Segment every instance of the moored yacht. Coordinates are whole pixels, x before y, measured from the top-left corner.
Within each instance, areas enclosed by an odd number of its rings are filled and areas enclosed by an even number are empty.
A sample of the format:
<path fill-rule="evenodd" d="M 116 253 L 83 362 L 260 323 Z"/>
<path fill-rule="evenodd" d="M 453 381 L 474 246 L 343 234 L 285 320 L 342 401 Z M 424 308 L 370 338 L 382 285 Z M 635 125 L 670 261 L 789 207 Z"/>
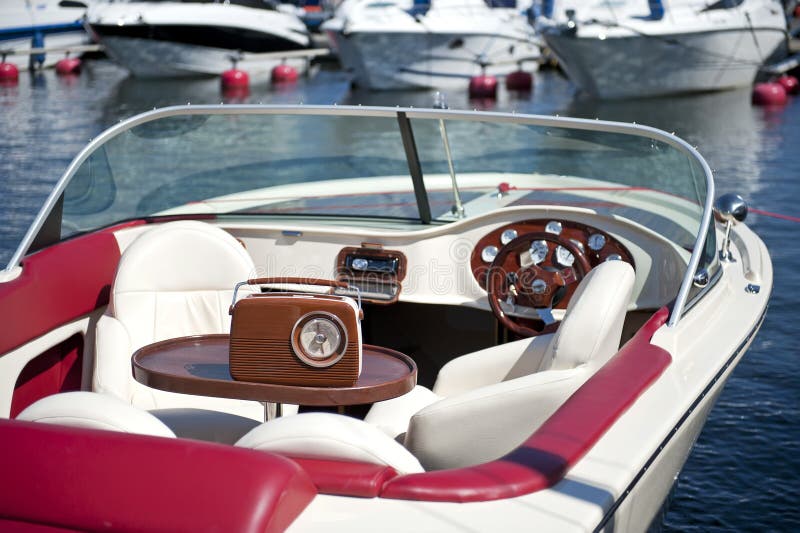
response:
<path fill-rule="evenodd" d="M 641 125 L 530 115 L 394 108 L 290 106 L 179 106 L 135 116 L 98 135 L 67 167 L 0 277 L 0 465 L 10 489 L 0 500 L 0 527 L 133 530 L 340 531 L 361 530 L 645 531 L 657 519 L 717 397 L 762 325 L 774 281 L 767 247 L 746 224 L 747 206 L 737 195 L 716 196 L 712 171 L 694 147 L 673 135 Z"/>
<path fill-rule="evenodd" d="M 736 88 L 752 85 L 760 67 L 782 49 L 787 40 L 785 15 L 781 3 L 773 0 L 726 0 L 707 2 L 702 0 L 654 1 L 627 0 L 619 2 L 556 2 L 547 3 L 543 16 L 537 22 L 537 26 L 549 47 L 572 82 L 582 91 L 594 97 L 611 99 L 645 97 Z"/>
<path fill-rule="evenodd" d="M 106 2 L 93 5 L 87 14 L 86 22 L 92 34 L 104 45 L 109 56 L 137 77 L 175 77 L 217 75 L 233 66 L 233 58 L 238 57 L 238 66 L 256 76 L 269 72 L 272 67 L 283 62 L 303 70 L 308 62 L 304 59 L 291 58 L 284 60 L 278 57 L 265 58 L 257 55 L 302 50 L 310 45 L 308 30 L 292 9 L 284 9 L 272 3 L 259 0 L 233 0 L 229 1 L 193 0 L 188 2 L 151 0 L 134 2 Z"/>
<path fill-rule="evenodd" d="M 345 68 L 353 73 L 353 82 L 360 87 L 372 89 L 442 88 L 465 85 L 471 77 L 484 73 L 501 76 L 520 69 L 537 70 L 540 51 L 533 30 L 524 14 L 518 10 L 509 8 L 491 8 L 482 0 L 435 0 L 421 4 L 409 1 L 371 2 L 360 0 L 346 0 L 338 8 L 334 17 L 322 25 Z"/>

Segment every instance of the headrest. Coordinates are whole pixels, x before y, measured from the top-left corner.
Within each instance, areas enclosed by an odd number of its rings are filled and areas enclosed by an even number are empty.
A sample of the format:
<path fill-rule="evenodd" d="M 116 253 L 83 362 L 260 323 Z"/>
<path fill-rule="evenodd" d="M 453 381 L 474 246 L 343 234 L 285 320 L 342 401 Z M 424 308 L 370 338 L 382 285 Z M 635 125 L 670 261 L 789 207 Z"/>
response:
<path fill-rule="evenodd" d="M 175 434 L 162 422 L 148 412 L 138 409 L 115 397 L 87 391 L 76 391 L 52 395 L 39 400 L 27 407 L 16 418 L 20 420 L 84 428 L 96 429 L 174 438 Z"/>
<path fill-rule="evenodd" d="M 549 367 L 545 361 L 542 368 L 556 370 L 573 368 L 586 363 L 602 365 L 618 350 L 624 321 L 634 285 L 635 275 L 631 265 L 623 261 L 607 261 L 593 268 L 581 282 L 571 299 L 563 319 L 551 343 L 545 358 L 550 360 Z"/>
<path fill-rule="evenodd" d="M 237 442 L 236 446 L 277 453 L 292 456 L 331 459 L 361 462 L 389 466 L 401 473 L 412 473 L 424 471 L 418 460 L 400 444 L 376 428 L 360 420 L 341 415 L 329 413 L 305 413 L 282 417 L 262 424 L 251 431 Z"/>
<path fill-rule="evenodd" d="M 148 291 L 195 291 L 232 289 L 237 282 L 246 280 L 256 273 L 252 260 L 242 245 L 228 233 L 212 225 L 197 221 L 178 221 L 164 224 L 147 231 L 134 240 L 121 256 L 114 283 L 113 293 Z"/>

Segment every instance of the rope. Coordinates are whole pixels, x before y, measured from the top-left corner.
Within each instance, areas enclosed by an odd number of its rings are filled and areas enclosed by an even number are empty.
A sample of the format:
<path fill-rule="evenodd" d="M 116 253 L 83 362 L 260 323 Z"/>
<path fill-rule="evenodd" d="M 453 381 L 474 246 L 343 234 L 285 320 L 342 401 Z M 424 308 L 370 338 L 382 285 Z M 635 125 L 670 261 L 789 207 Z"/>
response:
<path fill-rule="evenodd" d="M 761 215 L 772 217 L 778 219 L 785 220 L 793 222 L 800 223 L 800 217 L 790 216 L 792 215 L 785 215 L 758 209 L 750 208 L 749 211 Z"/>

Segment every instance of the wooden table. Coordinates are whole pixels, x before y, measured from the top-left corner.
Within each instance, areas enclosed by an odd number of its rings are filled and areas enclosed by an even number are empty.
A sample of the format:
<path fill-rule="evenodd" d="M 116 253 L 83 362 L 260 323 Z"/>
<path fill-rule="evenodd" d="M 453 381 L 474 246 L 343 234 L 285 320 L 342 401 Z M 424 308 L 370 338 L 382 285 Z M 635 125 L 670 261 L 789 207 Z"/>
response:
<path fill-rule="evenodd" d="M 351 387 L 315 387 L 269 384 L 234 380 L 230 375 L 229 362 L 229 335 L 200 335 L 167 340 L 148 345 L 136 351 L 132 357 L 133 375 L 137 381 L 150 387 L 170 392 L 267 402 L 280 404 L 284 403 L 311 406 L 339 406 L 363 404 L 390 399 L 409 392 L 416 385 L 417 367 L 411 358 L 399 352 L 386 348 L 364 344 L 362 351 L 362 371 L 356 383 Z"/>

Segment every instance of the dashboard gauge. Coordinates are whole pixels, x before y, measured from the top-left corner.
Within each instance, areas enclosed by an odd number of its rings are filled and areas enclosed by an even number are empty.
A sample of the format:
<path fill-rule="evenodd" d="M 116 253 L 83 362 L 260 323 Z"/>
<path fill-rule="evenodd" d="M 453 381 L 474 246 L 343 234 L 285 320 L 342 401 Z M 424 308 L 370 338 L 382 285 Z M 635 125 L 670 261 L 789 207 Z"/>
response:
<path fill-rule="evenodd" d="M 575 260 L 574 255 L 568 250 L 564 247 L 559 245 L 556 249 L 555 257 L 556 261 L 560 266 L 565 267 L 571 267 Z"/>
<path fill-rule="evenodd" d="M 538 264 L 545 260 L 549 251 L 549 248 L 546 241 L 542 240 L 532 241 L 530 248 L 530 253 L 533 264 Z"/>
<path fill-rule="evenodd" d="M 561 233 L 563 228 L 561 223 L 557 221 L 549 221 L 545 227 L 545 231 L 549 233 L 555 234 L 557 235 Z"/>
<path fill-rule="evenodd" d="M 517 238 L 518 234 L 517 230 L 512 229 L 508 229 L 503 231 L 500 237 L 501 245 L 505 245 Z"/>
<path fill-rule="evenodd" d="M 481 258 L 484 262 L 488 263 L 492 263 L 496 257 L 498 253 L 498 247 L 491 245 L 484 247 L 481 253 Z"/>
<path fill-rule="evenodd" d="M 622 257 L 618 254 L 611 254 L 605 258 L 605 261 L 621 261 L 622 259 Z"/>
<path fill-rule="evenodd" d="M 547 288 L 547 284 L 544 280 L 540 279 L 535 279 L 532 283 L 531 288 L 534 294 L 542 294 L 546 292 Z"/>
<path fill-rule="evenodd" d="M 588 244 L 589 248 L 595 251 L 599 251 L 604 247 L 606 243 L 606 239 L 604 235 L 595 233 L 589 236 L 588 240 Z"/>

